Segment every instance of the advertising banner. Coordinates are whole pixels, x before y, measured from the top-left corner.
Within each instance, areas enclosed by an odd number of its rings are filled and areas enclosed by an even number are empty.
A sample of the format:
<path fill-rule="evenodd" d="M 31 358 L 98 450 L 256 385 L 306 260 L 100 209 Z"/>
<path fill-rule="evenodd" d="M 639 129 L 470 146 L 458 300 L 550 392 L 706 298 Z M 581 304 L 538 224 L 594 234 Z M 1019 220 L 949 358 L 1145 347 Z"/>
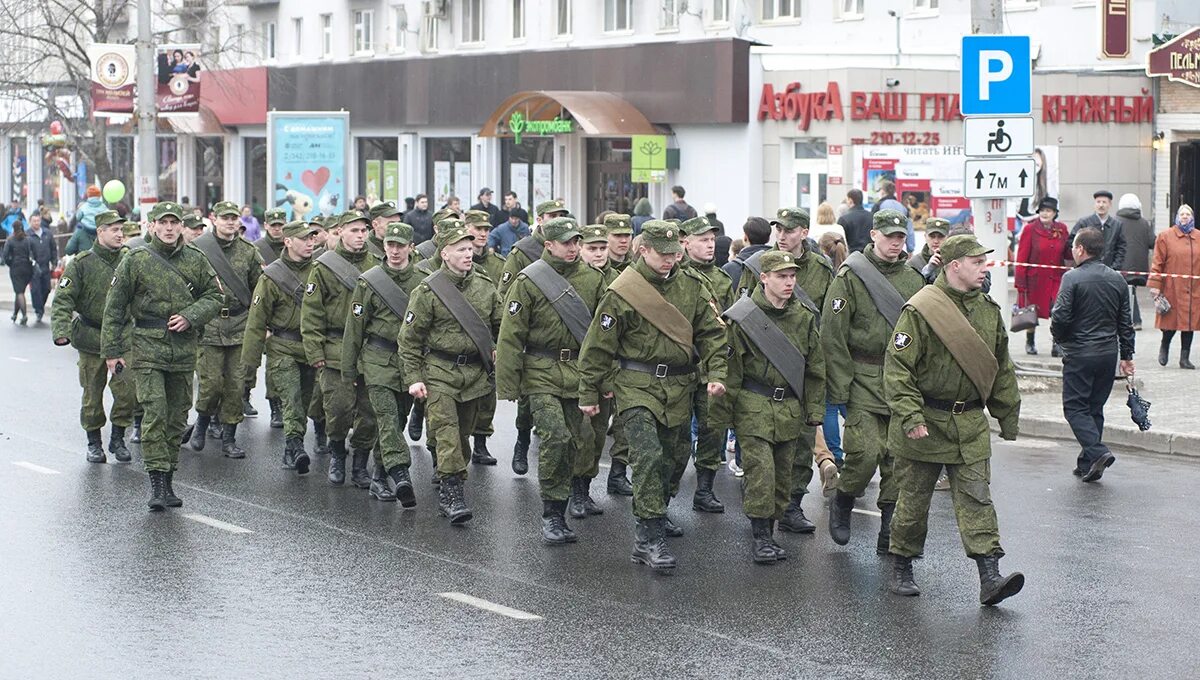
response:
<path fill-rule="evenodd" d="M 268 112 L 268 179 L 271 187 L 269 204 L 283 208 L 289 213 L 289 220 L 306 218 L 316 212 L 326 216 L 336 214 L 346 209 L 346 162 L 349 144 L 349 112 Z"/>
<path fill-rule="evenodd" d="M 167 44 L 156 47 L 156 74 L 157 78 L 156 105 L 160 116 L 166 116 L 199 113 L 201 78 L 201 46 L 197 44 Z"/>
<path fill-rule="evenodd" d="M 103 44 L 98 43 L 87 46 L 87 54 L 91 67 L 91 87 L 92 113 L 97 117 L 108 117 L 129 115 L 134 112 L 136 69 L 136 49 L 134 45 L 120 44 Z"/>

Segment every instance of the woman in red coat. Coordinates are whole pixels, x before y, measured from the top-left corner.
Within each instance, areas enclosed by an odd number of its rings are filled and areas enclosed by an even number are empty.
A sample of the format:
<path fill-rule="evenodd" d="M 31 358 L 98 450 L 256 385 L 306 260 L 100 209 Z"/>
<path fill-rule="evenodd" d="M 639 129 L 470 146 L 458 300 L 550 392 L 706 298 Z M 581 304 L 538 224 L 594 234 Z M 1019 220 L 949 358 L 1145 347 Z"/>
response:
<path fill-rule="evenodd" d="M 1165 297 L 1170 306 L 1169 311 L 1156 315 L 1156 327 L 1162 331 L 1159 359 L 1160 365 L 1167 365 L 1170 343 L 1178 330 L 1181 339 L 1180 368 L 1195 369 L 1189 358 L 1194 332 L 1200 328 L 1200 284 L 1195 277 L 1200 277 L 1200 235 L 1195 228 L 1196 224 L 1192 208 L 1185 203 L 1179 207 L 1174 225 L 1156 236 L 1151 274 L 1147 285 L 1155 299 Z M 1182 276 L 1161 276 L 1165 274 Z"/>
<path fill-rule="evenodd" d="M 1037 317 L 1049 320 L 1052 306 L 1057 296 L 1065 270 L 1022 266 L 1022 263 L 1063 266 L 1063 254 L 1070 233 L 1066 225 L 1055 220 L 1058 215 L 1058 201 L 1054 198 L 1046 197 L 1039 203 L 1038 218 L 1027 223 L 1022 230 L 1019 241 L 1015 269 L 1015 285 L 1018 291 L 1018 305 L 1022 307 L 1032 304 L 1037 306 Z M 1026 350 L 1029 355 L 1036 355 L 1035 329 L 1027 331 Z M 1057 357 L 1061 355 L 1058 345 L 1054 345 L 1052 355 Z"/>

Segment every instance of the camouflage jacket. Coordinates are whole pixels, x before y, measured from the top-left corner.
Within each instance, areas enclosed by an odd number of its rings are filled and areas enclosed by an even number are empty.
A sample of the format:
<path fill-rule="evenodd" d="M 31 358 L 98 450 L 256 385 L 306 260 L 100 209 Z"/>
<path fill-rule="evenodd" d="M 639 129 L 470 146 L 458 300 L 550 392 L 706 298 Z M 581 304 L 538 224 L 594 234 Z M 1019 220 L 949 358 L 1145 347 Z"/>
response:
<path fill-rule="evenodd" d="M 349 312 L 353 290 L 346 287 L 333 271 L 316 261 L 310 271 L 304 295 L 301 314 L 301 333 L 307 362 L 312 366 L 323 360 L 327 366 L 336 370 L 341 370 L 342 344 L 346 318 Z M 339 241 L 334 250 L 362 273 L 379 263 L 365 248 L 357 253 L 347 250 Z"/>
<path fill-rule="evenodd" d="M 513 247 L 506 257 L 498 283 L 498 287 L 501 298 L 505 297 L 517 274 L 533 262 L 521 249 Z M 536 227 L 530 235 L 537 237 L 541 235 L 540 227 Z"/>
<path fill-rule="evenodd" d="M 212 346 L 235 346 L 242 345 L 248 311 L 227 287 L 223 292 L 223 302 L 217 316 L 205 326 L 200 344 Z M 263 259 L 258 249 L 251 243 L 240 237 L 227 241 L 213 235 L 215 240 L 229 261 L 233 270 L 245 282 L 247 290 L 254 291 L 263 269 Z"/>
<path fill-rule="evenodd" d="M 366 384 L 384 386 L 397 391 L 406 391 L 407 387 L 401 376 L 401 364 L 398 352 L 381 348 L 367 341 L 373 336 L 380 340 L 397 344 L 402 319 L 394 314 L 384 301 L 364 280 L 360 278 L 351 300 L 342 349 L 341 371 L 344 378 L 349 381 L 356 379 L 360 371 L 364 377 Z M 399 270 L 389 267 L 386 263 L 378 266 L 410 297 L 423 278 L 411 261 L 408 266 Z"/>
<path fill-rule="evenodd" d="M 301 306 L 296 304 L 292 291 L 283 290 L 266 275 L 260 277 L 254 291 L 251 307 L 246 324 L 241 362 L 248 374 L 257 370 L 265 345 L 267 357 L 287 357 L 304 364 L 308 364 L 302 342 L 277 336 L 276 331 L 299 335 L 301 326 Z M 308 279 L 314 264 L 312 258 L 297 262 L 285 254 L 280 259 L 296 276 L 303 286 Z M 268 330 L 272 334 L 267 337 Z"/>
<path fill-rule="evenodd" d="M 507 259 L 495 253 L 485 249 L 484 255 L 473 255 L 474 268 L 483 273 L 493 282 L 498 282 L 503 275 L 506 262 Z"/>
<path fill-rule="evenodd" d="M 84 252 L 71 259 L 59 281 L 52 303 L 51 314 L 51 329 L 53 339 L 66 337 L 75 348 L 82 352 L 99 354 L 101 350 L 101 330 L 105 301 L 118 265 L 126 250 L 105 248 L 97 241 L 90 250 Z"/>
<path fill-rule="evenodd" d="M 822 308 L 829 288 L 834 277 L 832 266 L 827 259 L 819 254 L 806 249 L 803 255 L 795 260 L 798 265 L 796 285 L 800 287 L 814 302 L 818 309 Z M 757 289 L 760 285 L 759 279 L 749 267 L 743 267 L 741 279 L 738 284 L 738 296 L 748 294 Z M 778 246 L 773 246 L 771 250 L 778 250 Z"/>

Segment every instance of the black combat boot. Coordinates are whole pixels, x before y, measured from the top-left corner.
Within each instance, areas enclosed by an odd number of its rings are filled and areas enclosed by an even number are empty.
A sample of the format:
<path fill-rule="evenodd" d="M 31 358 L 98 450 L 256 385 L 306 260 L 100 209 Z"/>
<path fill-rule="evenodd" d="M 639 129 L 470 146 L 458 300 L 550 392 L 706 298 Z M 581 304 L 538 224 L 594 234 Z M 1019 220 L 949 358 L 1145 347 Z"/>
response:
<path fill-rule="evenodd" d="M 222 453 L 225 457 L 233 459 L 240 459 L 245 458 L 246 453 L 236 442 L 236 436 L 237 424 L 225 424 L 222 434 Z"/>
<path fill-rule="evenodd" d="M 139 415 L 134 416 L 133 431 L 130 438 L 130 443 L 141 443 L 141 433 L 143 416 Z"/>
<path fill-rule="evenodd" d="M 307 474 L 309 470 L 311 462 L 310 458 L 304 448 L 303 441 L 301 437 L 291 437 L 286 440 L 283 459 L 283 469 L 294 469 L 300 474 Z"/>
<path fill-rule="evenodd" d="M 607 492 L 609 495 L 632 496 L 633 492 L 632 486 L 626 476 L 627 465 L 625 463 L 613 460 L 611 464 L 607 480 Z"/>
<path fill-rule="evenodd" d="M 887 555 L 889 552 L 890 540 L 890 523 L 894 514 L 895 507 L 895 503 L 880 503 L 879 506 L 881 514 L 881 524 L 877 539 L 876 551 L 877 555 Z"/>
<path fill-rule="evenodd" d="M 209 425 L 207 429 L 207 437 L 213 439 L 221 440 L 223 435 L 223 427 L 216 417 L 212 417 Z"/>
<path fill-rule="evenodd" d="M 86 431 L 87 439 L 87 451 L 86 458 L 89 463 L 106 463 L 107 458 L 103 447 L 102 432 L 99 430 Z"/>
<path fill-rule="evenodd" d="M 330 455 L 330 450 L 326 430 L 326 425 L 325 421 L 313 420 L 313 425 L 315 440 L 315 446 L 314 453 L 317 455 Z"/>
<path fill-rule="evenodd" d="M 672 522 L 668 516 L 664 515 L 662 519 L 662 531 L 665 537 L 677 538 L 684 536 L 684 530 Z"/>
<path fill-rule="evenodd" d="M 769 526 L 769 530 L 768 535 L 770 544 L 774 549 L 778 560 L 782 561 L 787 559 L 787 552 L 774 538 L 776 523 L 777 522 L 773 519 L 768 520 Z"/>
<path fill-rule="evenodd" d="M 912 558 L 910 557 L 892 554 L 892 575 L 888 590 L 894 594 L 904 596 L 920 596 L 920 590 L 914 579 L 912 568 Z"/>
<path fill-rule="evenodd" d="M 591 478 L 581 477 L 580 486 L 582 502 L 585 512 L 589 515 L 601 515 L 604 511 L 599 506 L 590 494 Z"/>
<path fill-rule="evenodd" d="M 327 474 L 329 482 L 334 485 L 342 485 L 345 481 L 345 466 L 347 454 L 345 446 L 345 440 L 331 440 L 330 444 L 331 450 L 331 455 Z"/>
<path fill-rule="evenodd" d="M 245 417 L 255 417 L 258 415 L 258 411 L 250 404 L 250 388 L 247 387 L 243 393 L 243 412 Z"/>
<path fill-rule="evenodd" d="M 586 517 L 587 515 L 582 495 L 583 489 L 580 483 L 586 479 L 578 477 L 573 477 L 571 481 L 571 485 L 569 498 L 567 502 L 567 510 L 571 517 L 578 519 Z"/>
<path fill-rule="evenodd" d="M 781 530 L 793 533 L 808 534 L 815 532 L 815 524 L 806 517 L 802 507 L 802 500 L 805 494 L 793 492 L 789 503 L 779 524 Z"/>
<path fill-rule="evenodd" d="M 412 482 L 410 478 L 409 471 L 406 467 L 397 466 L 388 473 L 390 488 L 393 494 L 399 501 L 402 507 L 407 508 L 411 508 L 416 506 L 416 499 Z"/>
<path fill-rule="evenodd" d="M 758 564 L 772 564 L 776 562 L 778 557 L 771 540 L 770 519 L 751 518 L 751 524 L 753 540 L 752 549 L 752 560 Z"/>
<path fill-rule="evenodd" d="M 123 463 L 127 463 L 131 461 L 132 457 L 131 453 L 126 445 L 125 438 L 126 428 L 118 425 L 112 425 L 110 435 L 109 446 L 109 450 L 117 461 Z"/>
<path fill-rule="evenodd" d="M 198 413 L 196 422 L 193 427 L 192 437 L 189 443 L 190 448 L 196 451 L 201 451 L 205 448 L 208 429 L 212 420 L 210 415 Z"/>
<path fill-rule="evenodd" d="M 276 398 L 268 399 L 270 408 L 270 427 L 276 429 L 282 429 L 284 425 L 280 399 Z"/>
<path fill-rule="evenodd" d="M 1001 576 L 998 565 L 999 555 L 974 557 L 977 564 L 980 580 L 980 604 L 990 606 L 995 605 L 1008 598 L 1020 592 L 1024 584 L 1024 576 L 1019 572 L 1015 572 L 1006 577 Z"/>
<path fill-rule="evenodd" d="M 194 433 L 195 427 L 195 423 L 189 423 L 185 428 L 181 436 L 179 446 L 181 447 L 188 445 Z"/>
<path fill-rule="evenodd" d="M 174 493 L 173 486 L 173 477 L 174 471 L 166 472 L 164 501 L 167 506 L 175 508 L 183 506 L 183 500 Z"/>
<path fill-rule="evenodd" d="M 544 542 L 551 545 L 560 545 L 575 541 L 576 537 L 567 525 L 564 513 L 567 505 L 567 501 L 543 501 L 542 532 Z"/>
<path fill-rule="evenodd" d="M 511 466 L 514 473 L 518 475 L 525 475 L 528 471 L 529 467 L 528 462 L 528 452 L 531 440 L 531 430 L 527 429 L 518 429 L 517 441 L 514 447 L 512 462 Z"/>
<path fill-rule="evenodd" d="M 167 507 L 166 502 L 166 488 L 167 472 L 161 471 L 151 471 L 148 473 L 151 487 L 151 498 L 147 501 L 147 505 L 151 511 L 162 511 Z"/>
<path fill-rule="evenodd" d="M 370 496 L 381 502 L 395 502 L 397 499 L 390 487 L 388 481 L 388 477 L 382 464 L 376 463 L 369 489 Z"/>
<path fill-rule="evenodd" d="M 837 545 L 845 545 L 849 542 L 851 531 L 851 514 L 854 507 L 855 497 L 838 490 L 835 494 L 830 504 L 829 515 L 829 529 L 831 537 Z"/>
<path fill-rule="evenodd" d="M 713 484 L 716 472 L 713 470 L 697 469 L 697 486 L 693 500 L 693 509 L 700 512 L 717 513 L 723 513 L 725 508 L 713 492 Z"/>
<path fill-rule="evenodd" d="M 476 465 L 493 466 L 497 464 L 497 459 L 491 455 L 487 447 L 487 435 L 476 434 L 473 438 L 474 443 L 471 458 L 471 462 Z"/>
<path fill-rule="evenodd" d="M 356 487 L 362 489 L 368 489 L 371 485 L 371 476 L 367 470 L 367 464 L 371 451 L 368 449 L 356 449 L 353 450 L 351 474 L 351 483 Z"/>
<path fill-rule="evenodd" d="M 447 517 L 452 525 L 459 526 L 463 525 L 473 517 L 472 511 L 466 505 L 464 496 L 463 479 L 455 474 L 442 479 L 439 491 L 439 512 L 442 516 Z"/>
<path fill-rule="evenodd" d="M 637 520 L 635 547 L 631 557 L 633 562 L 649 566 L 656 571 L 667 571 L 676 568 L 676 559 L 670 551 L 665 540 L 663 526 L 664 518 Z"/>
<path fill-rule="evenodd" d="M 424 400 L 416 400 L 413 404 L 408 423 L 407 430 L 408 437 L 412 441 L 417 441 L 421 439 L 422 434 L 425 409 L 425 404 Z"/>

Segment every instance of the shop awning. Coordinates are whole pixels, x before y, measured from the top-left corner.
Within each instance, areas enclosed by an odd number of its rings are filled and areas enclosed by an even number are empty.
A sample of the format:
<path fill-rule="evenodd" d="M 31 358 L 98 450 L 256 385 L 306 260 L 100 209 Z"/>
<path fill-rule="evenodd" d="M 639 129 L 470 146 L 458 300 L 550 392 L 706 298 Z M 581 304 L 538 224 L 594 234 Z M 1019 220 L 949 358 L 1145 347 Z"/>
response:
<path fill-rule="evenodd" d="M 573 120 L 580 130 L 589 135 L 623 136 L 661 133 L 635 106 L 611 92 L 585 91 L 527 91 L 514 94 L 505 100 L 486 121 L 479 133 L 482 137 L 511 136 L 510 122 L 514 113 L 520 113 L 524 121 L 548 121 L 558 118 Z"/>

